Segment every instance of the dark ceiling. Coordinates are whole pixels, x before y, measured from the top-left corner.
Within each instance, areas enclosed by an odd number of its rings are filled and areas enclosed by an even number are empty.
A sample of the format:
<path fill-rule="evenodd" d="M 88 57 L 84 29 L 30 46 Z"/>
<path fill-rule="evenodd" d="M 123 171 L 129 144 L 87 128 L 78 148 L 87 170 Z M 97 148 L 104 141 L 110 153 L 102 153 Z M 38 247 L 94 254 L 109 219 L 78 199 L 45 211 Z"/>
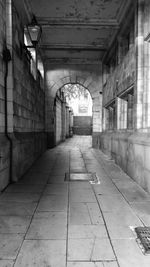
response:
<path fill-rule="evenodd" d="M 35 14 L 38 22 L 42 27 L 42 37 L 40 47 L 43 57 L 53 62 L 87 62 L 95 63 L 100 61 L 112 42 L 119 28 L 121 22 L 130 4 L 131 0 L 44 0 L 40 1 L 34 0 L 29 0 L 28 4 L 31 13 Z"/>

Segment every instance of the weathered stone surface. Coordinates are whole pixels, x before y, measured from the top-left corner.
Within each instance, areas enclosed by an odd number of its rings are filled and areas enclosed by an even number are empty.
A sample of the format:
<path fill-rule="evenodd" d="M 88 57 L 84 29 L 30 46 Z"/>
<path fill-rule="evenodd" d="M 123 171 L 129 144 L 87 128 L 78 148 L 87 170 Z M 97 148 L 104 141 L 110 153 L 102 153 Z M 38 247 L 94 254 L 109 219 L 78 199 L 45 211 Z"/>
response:
<path fill-rule="evenodd" d="M 77 135 L 91 135 L 92 131 L 92 117 L 86 116 L 74 116 L 74 122 L 73 129 L 73 133 Z"/>
<path fill-rule="evenodd" d="M 119 133 L 114 134 L 112 133 L 105 134 L 107 133 L 100 135 L 100 146 L 103 151 L 107 154 L 111 156 L 120 167 L 131 177 L 138 183 L 146 190 L 150 193 L 150 183 L 149 179 L 150 175 L 148 160 L 149 156 L 150 140 L 148 135 L 147 134 L 143 134 Z"/>

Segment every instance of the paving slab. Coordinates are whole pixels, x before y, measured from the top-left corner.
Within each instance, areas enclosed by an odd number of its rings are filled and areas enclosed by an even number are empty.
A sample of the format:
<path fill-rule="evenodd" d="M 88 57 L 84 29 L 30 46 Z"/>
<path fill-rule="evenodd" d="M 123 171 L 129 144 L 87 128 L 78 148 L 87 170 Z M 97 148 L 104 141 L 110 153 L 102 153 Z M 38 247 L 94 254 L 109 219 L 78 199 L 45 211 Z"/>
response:
<path fill-rule="evenodd" d="M 99 262 L 98 263 L 90 262 L 68 262 L 67 265 L 67 267 L 104 267 L 103 263 Z"/>
<path fill-rule="evenodd" d="M 23 202 L 13 202 L 7 201 L 9 202 L 3 201 L 0 204 L 0 216 L 2 215 L 13 216 L 11 215 L 18 216 L 29 216 L 33 214 L 36 208 L 37 204 L 38 203 L 32 203 L 34 202 L 29 203 Z"/>
<path fill-rule="evenodd" d="M 42 174 L 38 172 L 39 173 L 28 173 L 21 178 L 17 183 L 20 184 L 20 183 L 23 184 L 21 183 L 30 184 L 46 184 L 47 181 L 49 176 L 49 173 L 43 174 L 42 172 Z"/>
<path fill-rule="evenodd" d="M 13 267 L 14 263 L 14 261 L 10 260 L 0 260 L 0 267 Z"/>
<path fill-rule="evenodd" d="M 109 262 L 103 262 L 103 267 L 118 267 L 119 266 L 117 262 L 115 261 L 111 261 Z"/>
<path fill-rule="evenodd" d="M 70 224 L 75 225 L 81 225 L 88 224 L 88 225 L 92 224 L 92 223 L 86 203 L 78 203 L 78 202 L 76 203 L 72 202 L 74 203 L 70 203 L 69 221 Z"/>
<path fill-rule="evenodd" d="M 142 223 L 138 217 L 131 211 L 127 209 L 125 213 L 124 211 L 126 210 L 123 210 L 119 212 L 108 212 L 104 213 L 104 217 L 107 225 L 112 228 L 124 226 L 141 226 L 142 224 Z"/>
<path fill-rule="evenodd" d="M 67 214 L 62 212 L 43 212 L 39 213 L 36 213 L 27 232 L 26 239 L 42 239 L 44 240 L 49 239 L 53 240 L 52 239 L 58 240 L 56 239 L 64 239 L 65 241 L 67 234 Z"/>
<path fill-rule="evenodd" d="M 23 244 L 20 252 L 14 267 L 28 267 L 26 266 L 35 267 L 49 267 L 47 266 L 56 267 L 66 267 L 66 242 L 63 240 L 25 240 Z"/>
<path fill-rule="evenodd" d="M 25 203 L 38 202 L 38 201 L 40 198 L 40 193 L 36 194 L 38 193 L 32 193 L 34 194 L 30 193 L 8 193 L 4 192 L 4 193 L 0 195 L 0 203 L 1 201 L 14 202 L 18 202 L 22 203 L 23 202 Z"/>
<path fill-rule="evenodd" d="M 0 216 L 0 234 L 13 234 L 26 233 L 27 230 L 31 220 L 31 217 L 27 216 Z"/>
<path fill-rule="evenodd" d="M 33 184 L 35 185 L 31 184 L 12 184 L 14 185 L 10 185 L 5 191 L 5 192 L 12 193 L 27 193 L 25 192 L 30 193 L 41 193 L 43 190 L 45 185 L 44 184 L 40 185 L 42 184 Z"/>
<path fill-rule="evenodd" d="M 99 207 L 97 203 L 86 203 L 86 205 L 88 209 L 89 214 L 91 221 L 91 223 L 95 225 L 98 224 L 104 224 L 104 220 L 103 219 L 102 214 Z"/>
<path fill-rule="evenodd" d="M 133 228 L 135 227 L 134 225 L 124 226 L 115 225 L 113 226 L 107 224 L 107 228 L 109 233 L 110 238 L 113 239 L 135 239 L 135 233 L 133 232 Z"/>
<path fill-rule="evenodd" d="M 112 248 L 108 239 L 69 239 L 68 244 L 68 260 L 71 261 L 102 261 L 115 260 L 115 257 Z"/>
<path fill-rule="evenodd" d="M 67 260 L 70 261 L 91 261 L 92 252 L 94 244 L 94 239 L 69 239 L 68 242 L 68 255 Z"/>
<path fill-rule="evenodd" d="M 70 189 L 70 194 L 69 198 L 70 202 L 92 202 L 96 203 L 97 202 L 94 194 L 91 189 L 78 189 L 78 191 L 75 189 Z"/>
<path fill-rule="evenodd" d="M 68 238 L 71 239 L 86 239 L 105 238 L 109 237 L 107 235 L 106 229 L 104 225 L 69 225 L 68 234 Z"/>
<path fill-rule="evenodd" d="M 94 244 L 92 253 L 91 258 L 92 261 L 108 261 L 115 260 L 115 256 L 109 240 L 108 238 L 102 239 L 100 239 L 96 238 Z"/>
<path fill-rule="evenodd" d="M 93 187 L 97 195 L 107 195 L 116 194 L 118 193 L 119 195 L 119 192 L 117 188 L 112 184 L 106 184 L 100 183 L 102 184 L 94 185 L 93 186 Z"/>
<path fill-rule="evenodd" d="M 89 182 L 88 181 L 80 182 L 80 183 L 75 181 L 73 182 L 70 181 L 69 184 L 69 188 L 70 190 L 74 189 L 76 193 L 79 189 L 91 189 L 91 186 Z"/>
<path fill-rule="evenodd" d="M 46 195 L 42 197 L 40 201 L 38 206 L 37 211 L 66 211 L 67 209 L 67 197 L 69 196 L 59 195 Z"/>
<path fill-rule="evenodd" d="M 68 184 L 62 183 L 64 184 L 53 184 L 47 185 L 43 193 L 45 195 L 53 195 L 51 194 L 56 195 L 67 195 L 68 191 Z"/>
<path fill-rule="evenodd" d="M 112 212 L 114 211 L 119 213 L 123 208 L 130 210 L 130 206 L 129 205 L 126 201 L 122 195 L 117 193 L 118 194 L 107 195 L 103 195 L 101 194 L 97 195 L 97 199 L 101 208 L 103 212 Z"/>
<path fill-rule="evenodd" d="M 55 184 L 64 183 L 65 175 L 51 175 L 51 173 L 47 182 L 49 184 Z"/>
<path fill-rule="evenodd" d="M 3 259 L 10 260 L 16 259 L 18 253 L 23 241 L 23 237 L 25 236 L 18 234 L 20 235 L 16 234 L 0 234 L 0 259 L 3 260 Z"/>
<path fill-rule="evenodd" d="M 135 266 L 138 267 L 149 267 L 150 265 L 150 257 L 148 256 L 144 256 L 142 253 L 135 240 L 125 239 L 119 239 L 121 240 L 114 239 L 112 241 L 115 252 L 116 252 L 120 267 L 131 267 Z"/>
<path fill-rule="evenodd" d="M 150 195 L 141 188 L 138 184 L 130 182 L 126 184 L 121 182 L 117 183 L 117 186 L 121 192 L 127 200 L 129 202 L 139 202 L 150 201 Z"/>
<path fill-rule="evenodd" d="M 130 205 L 133 210 L 137 215 L 143 222 L 145 226 L 149 226 L 150 224 L 150 202 L 148 201 L 144 202 L 139 202 L 135 203 L 137 202 L 130 203 Z"/>

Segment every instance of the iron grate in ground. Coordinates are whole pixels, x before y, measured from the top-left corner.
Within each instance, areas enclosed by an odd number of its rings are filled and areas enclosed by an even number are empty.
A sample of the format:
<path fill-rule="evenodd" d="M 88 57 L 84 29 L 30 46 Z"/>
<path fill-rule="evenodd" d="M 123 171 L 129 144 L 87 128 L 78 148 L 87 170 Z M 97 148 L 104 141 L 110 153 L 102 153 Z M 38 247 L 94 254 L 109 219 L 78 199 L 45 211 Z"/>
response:
<path fill-rule="evenodd" d="M 146 255 L 150 255 L 150 227 L 137 227 L 136 226 L 135 231 L 137 235 L 137 241 L 142 250 L 142 252 Z"/>
<path fill-rule="evenodd" d="M 65 181 L 76 181 L 87 182 L 87 181 L 91 183 L 91 184 L 95 184 L 99 183 L 99 181 L 96 175 L 96 173 L 72 173 L 74 172 L 70 173 L 69 172 L 65 174 Z"/>

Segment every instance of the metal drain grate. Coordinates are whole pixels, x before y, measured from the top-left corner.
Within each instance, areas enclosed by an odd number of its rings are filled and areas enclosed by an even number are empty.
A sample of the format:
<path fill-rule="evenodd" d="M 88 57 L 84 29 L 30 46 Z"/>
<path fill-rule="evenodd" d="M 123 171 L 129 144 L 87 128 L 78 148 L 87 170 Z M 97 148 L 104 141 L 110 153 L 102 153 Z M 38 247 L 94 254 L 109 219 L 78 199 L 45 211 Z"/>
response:
<path fill-rule="evenodd" d="M 144 254 L 146 255 L 150 254 L 150 227 L 137 227 L 136 226 L 135 231 L 137 235 L 137 241 L 141 248 Z"/>
<path fill-rule="evenodd" d="M 66 173 L 65 176 L 65 181 L 80 181 L 85 182 L 89 181 L 92 184 L 98 183 L 98 179 L 95 173 Z"/>

